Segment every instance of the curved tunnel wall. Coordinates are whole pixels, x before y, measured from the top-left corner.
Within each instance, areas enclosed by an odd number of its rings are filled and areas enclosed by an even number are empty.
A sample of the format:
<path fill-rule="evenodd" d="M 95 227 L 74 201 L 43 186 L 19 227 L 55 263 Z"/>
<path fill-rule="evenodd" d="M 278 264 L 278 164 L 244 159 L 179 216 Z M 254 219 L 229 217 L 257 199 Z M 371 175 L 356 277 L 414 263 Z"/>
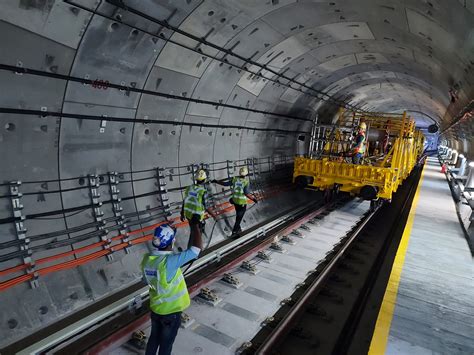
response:
<path fill-rule="evenodd" d="M 431 117 L 442 127 L 447 126 L 473 96 L 473 6 L 471 1 L 301 1 L 283 0 L 273 1 L 127 0 L 122 3 L 129 7 L 120 8 L 120 2 L 88 0 L 6 0 L 0 12 L 0 30 L 3 35 L 0 63 L 50 73 L 98 81 L 90 84 L 0 70 L 1 107 L 85 115 L 83 119 L 16 113 L 0 113 L 2 158 L 0 181 L 42 181 L 19 187 L 22 192 L 46 192 L 42 195 L 23 195 L 23 214 L 36 214 L 47 210 L 66 209 L 90 203 L 89 193 L 87 175 L 146 170 L 161 166 L 164 175 L 183 174 L 166 180 L 169 189 L 188 185 L 192 181 L 185 167 L 191 165 L 295 154 L 298 133 L 310 131 L 310 122 L 317 113 L 321 123 L 330 120 L 332 113 L 342 102 L 372 111 L 412 110 L 420 128 L 432 124 Z M 146 246 L 142 244 L 129 254 L 123 253 L 112 262 L 102 259 L 95 264 L 48 275 L 40 281 L 40 287 L 32 290 L 24 283 L 2 293 L 1 335 L 21 334 L 63 315 L 137 278 L 137 263 Z M 25 222 L 30 235 L 82 226 L 94 220 L 92 211 L 74 211 L 64 215 L 40 218 Z M 120 196 L 142 195 L 157 188 L 155 180 L 141 180 L 147 173 L 133 173 L 122 178 L 133 182 L 121 185 Z M 124 212 L 136 212 L 160 206 L 161 202 L 155 195 L 120 201 Z M 209 105 L 100 86 L 102 81 L 130 87 L 216 103 Z M 449 132 L 448 138 L 474 159 L 471 128 L 463 138 Z M 14 223 L 0 224 L 2 242 L 16 239 Z M 3 219 L 11 217 L 11 200 L 0 199 Z M 225 104 L 290 116 L 285 117 L 224 107 L 216 104 Z M 448 92 L 453 87 L 457 89 L 458 103 L 450 105 Z M 303 195 L 279 202 L 298 204 L 306 200 Z M 110 198 L 106 179 L 101 186 L 102 199 Z M 181 201 L 181 192 L 169 193 L 170 203 Z M 178 33 L 157 22 L 163 21 L 184 32 Z M 213 178 L 226 177 L 226 170 L 217 170 Z M 102 207 L 106 216 L 113 215 L 112 206 Z M 269 206 L 261 215 L 276 213 L 275 207 Z M 87 115 L 107 119 L 103 122 L 87 119 Z M 2 185 L 2 195 L 9 193 L 9 185 Z M 196 38 L 206 39 L 210 45 L 199 43 Z M 255 213 L 253 217 L 255 224 L 261 217 Z M 17 307 L 17 298 L 26 306 Z M 308 121 L 295 120 L 295 115 Z M 13 262 L 1 268 L 14 266 Z"/>

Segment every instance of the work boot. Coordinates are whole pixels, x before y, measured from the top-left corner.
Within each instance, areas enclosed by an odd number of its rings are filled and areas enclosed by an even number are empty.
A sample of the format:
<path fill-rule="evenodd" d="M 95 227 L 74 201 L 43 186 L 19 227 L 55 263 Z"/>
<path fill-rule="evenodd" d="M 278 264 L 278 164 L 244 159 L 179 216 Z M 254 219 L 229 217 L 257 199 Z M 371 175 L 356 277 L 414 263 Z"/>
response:
<path fill-rule="evenodd" d="M 242 231 L 242 229 L 240 228 L 236 229 L 235 228 L 232 232 L 232 236 L 230 236 L 234 238 L 238 238 L 242 235 L 240 235 Z"/>
<path fill-rule="evenodd" d="M 144 350 L 146 347 L 147 342 L 146 341 L 147 338 L 144 332 L 140 330 L 135 332 L 132 335 L 132 337 L 128 342 L 131 346 L 139 350 Z"/>

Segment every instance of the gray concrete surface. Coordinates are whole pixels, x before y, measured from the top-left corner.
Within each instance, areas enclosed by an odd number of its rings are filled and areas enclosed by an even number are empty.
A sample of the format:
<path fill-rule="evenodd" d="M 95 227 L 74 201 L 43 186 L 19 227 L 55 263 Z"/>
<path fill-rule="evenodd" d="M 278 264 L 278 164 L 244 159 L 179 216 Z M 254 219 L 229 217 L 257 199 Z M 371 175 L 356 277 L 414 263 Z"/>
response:
<path fill-rule="evenodd" d="M 407 252 L 399 286 L 396 304 L 390 331 L 386 354 L 474 354 L 474 263 L 466 240 L 458 220 L 448 185 L 436 159 L 432 158 L 427 163 Z"/>

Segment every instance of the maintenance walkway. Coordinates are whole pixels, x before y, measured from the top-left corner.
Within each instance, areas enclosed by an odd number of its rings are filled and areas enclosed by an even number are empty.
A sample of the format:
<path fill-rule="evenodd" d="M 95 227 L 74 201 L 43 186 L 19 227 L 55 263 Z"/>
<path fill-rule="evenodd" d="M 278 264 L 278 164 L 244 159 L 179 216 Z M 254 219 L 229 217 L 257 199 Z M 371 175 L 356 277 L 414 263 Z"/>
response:
<path fill-rule="evenodd" d="M 393 354 L 474 354 L 474 264 L 468 245 L 460 225 L 448 184 L 436 158 L 428 159 L 418 188 L 395 260 L 379 314 L 370 347 L 369 355 Z"/>

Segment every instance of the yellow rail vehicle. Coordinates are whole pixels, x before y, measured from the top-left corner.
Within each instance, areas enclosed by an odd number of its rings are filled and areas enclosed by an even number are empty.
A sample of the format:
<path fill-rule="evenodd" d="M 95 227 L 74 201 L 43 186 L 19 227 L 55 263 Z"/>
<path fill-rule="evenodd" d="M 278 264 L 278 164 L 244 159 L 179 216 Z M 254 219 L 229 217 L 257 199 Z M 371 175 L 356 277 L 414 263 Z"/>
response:
<path fill-rule="evenodd" d="M 330 134 L 326 131 L 319 140 L 323 142 L 319 151 L 310 151 L 309 157 L 295 157 L 293 181 L 307 188 L 348 192 L 353 195 L 358 195 L 367 200 L 386 199 L 390 200 L 403 181 L 411 172 L 423 150 L 424 142 L 424 137 L 422 133 L 415 129 L 415 122 L 404 113 L 403 115 L 385 114 L 359 114 L 340 110 L 338 121 L 332 128 Z M 366 138 L 365 142 L 366 146 L 365 154 L 360 164 L 354 164 L 347 159 L 350 154 L 348 150 L 353 143 L 354 131 L 363 121 L 367 127 Z M 388 149 L 381 149 L 379 141 L 371 142 L 369 137 L 377 132 L 383 132 L 391 142 L 385 145 Z M 349 140 L 344 141 L 339 138 L 348 136 Z M 351 134 L 347 134 L 348 130 Z"/>

